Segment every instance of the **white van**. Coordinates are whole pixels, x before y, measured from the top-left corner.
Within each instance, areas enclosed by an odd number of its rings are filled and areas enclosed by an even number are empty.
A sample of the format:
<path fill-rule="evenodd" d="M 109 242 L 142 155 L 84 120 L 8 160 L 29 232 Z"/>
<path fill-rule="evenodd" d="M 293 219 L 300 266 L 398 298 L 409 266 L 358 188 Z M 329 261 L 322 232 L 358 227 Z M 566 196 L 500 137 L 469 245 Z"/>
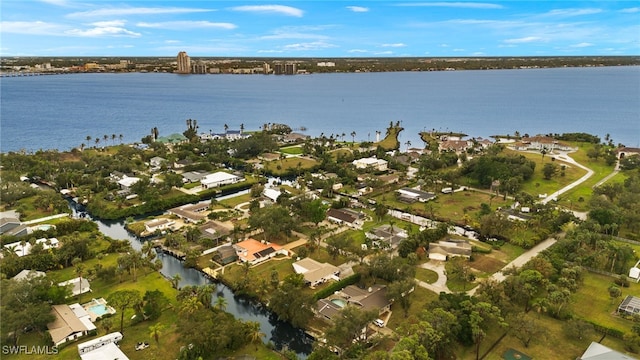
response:
<path fill-rule="evenodd" d="M 372 322 L 377 326 L 381 328 L 383 328 L 385 325 L 384 321 L 380 319 L 377 319 Z"/>

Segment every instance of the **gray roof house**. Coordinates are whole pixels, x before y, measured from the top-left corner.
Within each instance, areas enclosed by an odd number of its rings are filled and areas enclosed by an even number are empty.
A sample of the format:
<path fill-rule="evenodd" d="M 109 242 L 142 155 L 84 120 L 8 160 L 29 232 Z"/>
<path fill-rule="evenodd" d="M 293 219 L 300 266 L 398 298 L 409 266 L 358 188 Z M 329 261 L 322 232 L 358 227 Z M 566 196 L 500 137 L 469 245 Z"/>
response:
<path fill-rule="evenodd" d="M 294 271 L 298 274 L 302 274 L 306 283 L 310 286 L 316 286 L 330 280 L 339 280 L 340 269 L 333 265 L 326 263 L 320 263 L 310 258 L 304 258 L 292 264 Z"/>
<path fill-rule="evenodd" d="M 369 231 L 365 233 L 365 237 L 372 240 L 374 245 L 379 246 L 383 243 L 388 244 L 392 248 L 397 247 L 400 242 L 408 237 L 407 232 L 403 229 L 396 226 L 388 225 L 383 225 Z"/>
<path fill-rule="evenodd" d="M 429 257 L 430 259 L 446 261 L 448 257 L 453 256 L 463 256 L 469 258 L 472 253 L 472 246 L 468 241 L 464 240 L 449 239 L 445 241 L 440 241 L 436 243 L 429 243 Z"/>
<path fill-rule="evenodd" d="M 361 289 L 354 285 L 350 285 L 328 298 L 319 300 L 316 304 L 316 313 L 320 316 L 331 320 L 335 315 L 339 313 L 341 309 L 348 305 L 358 306 L 364 310 L 377 310 L 379 314 L 389 311 L 392 303 L 387 297 L 387 287 L 383 285 L 375 285 L 366 289 Z"/>

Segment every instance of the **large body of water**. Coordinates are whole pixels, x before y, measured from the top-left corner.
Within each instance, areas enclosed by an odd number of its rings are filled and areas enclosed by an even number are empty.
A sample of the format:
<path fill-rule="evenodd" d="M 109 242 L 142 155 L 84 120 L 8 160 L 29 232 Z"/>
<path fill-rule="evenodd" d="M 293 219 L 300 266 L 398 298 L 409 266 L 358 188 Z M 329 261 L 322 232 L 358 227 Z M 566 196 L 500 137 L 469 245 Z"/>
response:
<path fill-rule="evenodd" d="M 351 140 L 350 132 L 356 131 L 355 141 L 375 140 L 376 131 L 384 132 L 390 121 L 402 121 L 401 142 L 411 141 L 412 146 L 423 146 L 417 133 L 429 129 L 463 132 L 475 137 L 486 137 L 496 134 L 512 134 L 516 131 L 533 135 L 541 133 L 586 132 L 602 137 L 609 133 L 615 142 L 634 147 L 640 147 L 640 66 L 626 67 L 571 68 L 473 71 L 316 74 L 295 76 L 235 75 L 183 75 L 156 73 L 86 74 L 1 78 L 0 151 L 52 149 L 67 150 L 86 142 L 86 136 L 99 137 L 104 146 L 103 135 L 109 135 L 108 145 L 112 145 L 111 134 L 122 135 L 125 143 L 137 142 L 157 126 L 161 136 L 185 131 L 185 119 L 196 119 L 201 132 L 223 132 L 225 123 L 233 130 L 244 124 L 246 130 L 256 130 L 266 123 L 285 123 L 295 128 L 306 127 L 309 135 L 346 133 L 345 140 Z"/>

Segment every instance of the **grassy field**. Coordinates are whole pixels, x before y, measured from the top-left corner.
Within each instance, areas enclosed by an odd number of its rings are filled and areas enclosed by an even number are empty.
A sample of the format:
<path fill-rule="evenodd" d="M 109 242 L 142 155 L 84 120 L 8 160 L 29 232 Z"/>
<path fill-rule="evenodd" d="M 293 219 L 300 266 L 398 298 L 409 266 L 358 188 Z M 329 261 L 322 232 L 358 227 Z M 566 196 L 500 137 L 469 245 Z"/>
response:
<path fill-rule="evenodd" d="M 252 199 L 250 194 L 245 194 L 237 196 L 236 196 L 225 199 L 224 200 L 220 200 L 219 203 L 225 207 L 229 208 L 233 208 L 238 205 L 242 203 L 251 201 Z"/>
<path fill-rule="evenodd" d="M 299 155 L 303 154 L 303 150 L 301 146 L 300 145 L 297 145 L 293 146 L 283 147 L 279 149 L 280 152 L 285 154 L 292 155 Z"/>
<path fill-rule="evenodd" d="M 318 162 L 312 159 L 305 158 L 299 157 L 295 157 L 291 158 L 288 158 L 276 160 L 269 162 L 265 162 L 265 169 L 270 172 L 277 176 L 282 176 L 287 174 L 293 171 L 304 171 L 312 168 L 318 165 Z"/>
<path fill-rule="evenodd" d="M 387 134 L 384 139 L 379 142 L 373 144 L 373 146 L 379 146 L 386 150 L 391 150 L 398 149 L 400 145 L 398 139 L 398 134 L 404 129 L 397 127 L 392 127 Z"/>
<path fill-rule="evenodd" d="M 415 276 L 417 279 L 430 284 L 435 282 L 438 278 L 438 274 L 434 271 L 431 270 L 418 267 L 417 269 L 416 267 L 416 274 Z"/>

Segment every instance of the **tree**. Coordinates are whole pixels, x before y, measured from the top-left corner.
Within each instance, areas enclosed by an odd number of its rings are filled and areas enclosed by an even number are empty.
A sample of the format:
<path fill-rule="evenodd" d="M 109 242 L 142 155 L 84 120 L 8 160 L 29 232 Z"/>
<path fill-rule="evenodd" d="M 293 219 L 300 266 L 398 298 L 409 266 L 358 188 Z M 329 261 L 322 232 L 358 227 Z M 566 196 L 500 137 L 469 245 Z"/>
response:
<path fill-rule="evenodd" d="M 178 289 L 178 286 L 181 279 L 181 277 L 177 272 L 171 279 L 171 283 L 173 288 Z"/>
<path fill-rule="evenodd" d="M 286 277 L 281 284 L 272 294 L 269 301 L 269 307 L 281 320 L 288 321 L 293 325 L 299 327 L 303 326 L 314 316 L 310 305 L 314 303 L 311 294 L 308 294 L 303 291 L 304 281 L 302 274 L 293 274 Z"/>
<path fill-rule="evenodd" d="M 223 311 L 225 310 L 227 305 L 227 299 L 221 296 L 218 296 L 216 299 L 215 308 L 221 311 Z"/>
<path fill-rule="evenodd" d="M 366 311 L 356 306 L 346 306 L 334 317 L 333 326 L 325 332 L 327 343 L 336 347 L 346 352 L 351 346 L 361 344 L 367 340 L 366 331 L 369 325 L 378 315 L 376 311 Z"/>
<path fill-rule="evenodd" d="M 544 179 L 549 180 L 556 174 L 557 170 L 557 166 L 551 163 L 548 163 L 544 165 L 542 170 L 544 178 Z"/>
<path fill-rule="evenodd" d="M 123 328 L 124 314 L 126 309 L 131 308 L 137 306 L 141 303 L 142 299 L 139 291 L 135 290 L 121 290 L 111 293 L 107 298 L 107 300 L 110 305 L 117 309 L 120 314 L 120 332 L 123 333 Z"/>
<path fill-rule="evenodd" d="M 356 133 L 357 132 L 353 131 L 349 134 L 352 136 L 352 144 L 354 144 L 355 143 L 355 139 Z"/>
<path fill-rule="evenodd" d="M 477 360 L 479 359 L 479 354 L 481 342 L 483 341 L 486 336 L 486 332 L 493 322 L 504 328 L 505 324 L 499 309 L 495 306 L 485 302 L 478 302 L 474 304 L 470 300 L 465 300 L 461 305 L 469 315 L 469 323 L 473 341 L 475 345 L 476 359 Z"/>
<path fill-rule="evenodd" d="M 164 295 L 164 293 L 158 290 L 147 290 L 143 297 L 143 309 L 145 318 L 152 320 L 159 318 L 162 312 L 170 303 L 169 299 Z"/>
<path fill-rule="evenodd" d="M 536 320 L 524 317 L 518 316 L 512 320 L 511 325 L 511 334 L 522 342 L 522 343 L 527 349 L 533 339 L 538 340 L 542 342 L 545 338 L 546 334 L 545 330 Z"/>
<path fill-rule="evenodd" d="M 294 219 L 290 215 L 287 209 L 279 205 L 273 205 L 258 209 L 252 212 L 249 218 L 249 224 L 251 227 L 264 229 L 265 240 L 270 241 L 276 236 L 281 234 L 290 235 L 295 223 Z"/>
<path fill-rule="evenodd" d="M 388 296 L 394 300 L 394 303 L 399 303 L 404 313 L 405 319 L 408 315 L 408 312 L 411 305 L 411 293 L 413 292 L 415 285 L 415 280 L 411 279 L 406 279 L 398 281 L 389 284 L 388 291 Z"/>
<path fill-rule="evenodd" d="M 165 327 L 166 326 L 160 323 L 158 323 L 153 325 L 149 326 L 150 337 L 151 337 L 156 340 L 156 344 L 159 344 L 159 338 L 163 331 Z"/>
<path fill-rule="evenodd" d="M 378 220 L 378 221 L 382 221 L 384 217 L 388 212 L 389 208 L 383 203 L 381 202 L 377 202 L 375 206 L 374 212 Z"/>
<path fill-rule="evenodd" d="M 247 329 L 247 334 L 249 342 L 255 344 L 255 349 L 257 352 L 258 348 L 258 343 L 261 342 L 263 337 L 266 336 L 261 330 L 260 325 L 260 323 L 255 321 L 250 321 L 246 323 Z"/>
<path fill-rule="evenodd" d="M 622 291 L 621 290 L 618 286 L 614 285 L 611 285 L 608 289 L 609 295 L 611 299 L 611 304 L 613 304 L 615 300 L 616 299 L 622 295 Z"/>

